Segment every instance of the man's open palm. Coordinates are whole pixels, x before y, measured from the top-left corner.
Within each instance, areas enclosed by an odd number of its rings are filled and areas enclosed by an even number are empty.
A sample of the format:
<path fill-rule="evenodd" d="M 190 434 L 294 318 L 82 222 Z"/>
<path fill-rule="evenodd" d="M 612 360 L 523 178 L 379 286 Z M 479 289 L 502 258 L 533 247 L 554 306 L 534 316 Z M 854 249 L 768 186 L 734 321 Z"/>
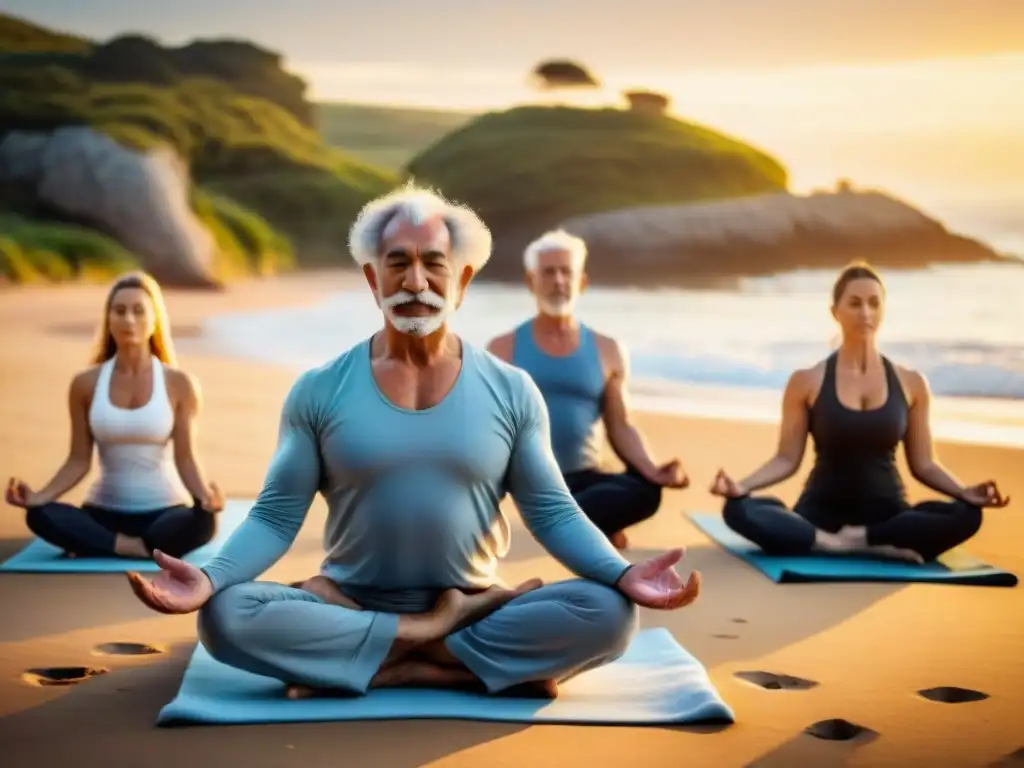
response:
<path fill-rule="evenodd" d="M 685 584 L 674 566 L 682 559 L 683 551 L 681 547 L 637 564 L 630 568 L 619 582 L 619 589 L 638 605 L 654 609 L 671 610 L 681 608 L 695 601 L 700 593 L 701 576 L 698 571 L 693 571 Z"/>
<path fill-rule="evenodd" d="M 155 549 L 152 556 L 162 570 L 151 580 L 147 580 L 135 571 L 127 574 L 132 590 L 140 600 L 154 610 L 162 613 L 173 614 L 189 613 L 200 609 L 213 594 L 213 588 L 208 577 L 198 568 L 179 559 L 169 556 Z"/>

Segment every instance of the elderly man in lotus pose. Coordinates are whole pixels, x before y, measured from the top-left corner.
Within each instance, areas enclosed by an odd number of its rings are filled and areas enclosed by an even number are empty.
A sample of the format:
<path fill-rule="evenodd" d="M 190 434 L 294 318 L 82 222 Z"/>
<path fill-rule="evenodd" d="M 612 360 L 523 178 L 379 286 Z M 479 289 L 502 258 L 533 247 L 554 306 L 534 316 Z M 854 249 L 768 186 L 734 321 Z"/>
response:
<path fill-rule="evenodd" d="M 562 230 L 548 232 L 528 246 L 524 255 L 526 281 L 537 302 L 538 314 L 511 332 L 493 339 L 487 347 L 493 354 L 530 374 L 543 396 L 549 413 L 554 454 L 568 487 L 584 512 L 620 550 L 629 545 L 624 529 L 651 517 L 659 509 L 663 487 L 684 488 L 689 484 L 677 458 L 660 465 L 652 459 L 637 428 L 631 423 L 627 392 L 629 371 L 627 350 L 613 338 L 599 334 L 574 319 L 575 303 L 586 286 L 585 264 L 587 253 L 585 241 Z M 600 470 L 601 436 L 599 430 L 602 422 L 611 447 L 626 466 L 625 473 L 607 473 Z"/>
<path fill-rule="evenodd" d="M 367 205 L 351 228 L 350 246 L 383 313 L 385 327 L 336 359 L 299 377 L 284 403 L 277 450 L 254 508 L 215 558 L 202 569 L 154 552 L 162 571 L 150 581 L 135 573 L 128 576 L 138 597 L 155 610 L 173 613 L 199 611 L 199 637 L 212 656 L 225 664 L 284 681 L 291 698 L 327 691 L 360 694 L 385 686 L 469 686 L 489 692 L 556 696 L 558 682 L 622 655 L 637 628 L 637 605 L 661 609 L 680 608 L 696 599 L 701 581 L 695 571 L 685 585 L 674 567 L 683 553 L 677 549 L 633 566 L 622 558 L 573 501 L 552 454 L 544 401 L 529 376 L 449 332 L 446 322 L 491 251 L 491 234 L 473 211 L 409 185 Z M 498 505 L 507 492 L 512 494 L 531 533 L 578 578 L 546 585 L 535 579 L 510 589 L 498 580 L 495 566 L 509 548 L 510 525 Z M 326 556 L 319 575 L 294 586 L 253 581 L 288 551 L 318 490 L 327 500 Z"/>

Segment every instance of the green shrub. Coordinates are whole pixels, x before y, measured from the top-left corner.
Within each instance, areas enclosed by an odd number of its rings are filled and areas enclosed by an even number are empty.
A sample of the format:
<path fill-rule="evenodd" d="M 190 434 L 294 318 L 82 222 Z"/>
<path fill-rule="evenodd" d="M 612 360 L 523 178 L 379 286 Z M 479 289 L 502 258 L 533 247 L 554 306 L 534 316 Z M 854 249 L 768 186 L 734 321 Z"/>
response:
<path fill-rule="evenodd" d="M 10 279 L 21 280 L 10 271 L 19 271 L 25 264 L 45 279 L 57 281 L 75 278 L 86 280 L 105 280 L 124 271 L 138 266 L 138 260 L 133 254 L 108 237 L 85 227 L 57 222 L 32 220 L 13 214 L 2 214 L 0 218 L 0 238 L 17 248 L 5 252 L 6 269 Z"/>
<path fill-rule="evenodd" d="M 294 253 L 291 243 L 279 234 L 261 217 L 225 196 L 198 189 L 193 192 L 193 206 L 199 218 L 211 231 L 229 262 L 225 270 L 236 274 L 256 272 L 261 275 L 268 275 L 294 266 Z"/>
<path fill-rule="evenodd" d="M 4 277 L 16 283 L 28 283 L 37 281 L 41 276 L 33 267 L 29 259 L 17 242 L 8 237 L 0 237 L 0 268 Z"/>

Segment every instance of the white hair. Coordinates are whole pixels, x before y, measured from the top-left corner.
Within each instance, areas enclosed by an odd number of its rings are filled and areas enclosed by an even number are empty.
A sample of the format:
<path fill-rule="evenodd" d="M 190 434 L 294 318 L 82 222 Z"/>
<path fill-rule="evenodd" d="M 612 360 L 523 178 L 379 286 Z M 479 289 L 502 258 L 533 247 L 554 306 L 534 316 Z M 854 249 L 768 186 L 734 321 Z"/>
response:
<path fill-rule="evenodd" d="M 440 216 L 447 227 L 451 243 L 450 258 L 454 261 L 471 267 L 476 272 L 483 268 L 491 256 L 492 236 L 488 228 L 471 208 L 449 201 L 432 189 L 416 187 L 412 182 L 366 204 L 351 227 L 349 235 L 349 247 L 354 260 L 361 266 L 374 263 L 383 255 L 380 251 L 381 239 L 386 228 L 397 216 L 405 216 L 415 224 L 419 224 L 434 216 Z"/>
<path fill-rule="evenodd" d="M 587 257 L 587 247 L 584 240 L 561 229 L 547 232 L 528 246 L 524 253 L 524 266 L 529 273 L 537 270 L 539 257 L 543 253 L 558 251 L 565 251 L 571 254 L 574 269 L 582 270 Z"/>

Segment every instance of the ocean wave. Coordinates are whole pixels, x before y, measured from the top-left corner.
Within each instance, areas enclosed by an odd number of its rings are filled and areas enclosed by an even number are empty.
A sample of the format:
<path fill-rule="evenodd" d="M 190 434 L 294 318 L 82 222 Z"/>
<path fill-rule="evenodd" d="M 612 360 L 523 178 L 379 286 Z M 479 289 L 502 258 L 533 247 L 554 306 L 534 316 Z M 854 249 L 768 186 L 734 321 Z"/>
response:
<path fill-rule="evenodd" d="M 989 344 L 973 341 L 934 342 L 930 341 L 903 341 L 886 344 L 882 352 L 895 362 L 918 371 L 926 376 L 934 395 L 950 397 L 1024 398 L 1024 344 Z M 828 345 L 805 342 L 779 342 L 748 351 L 753 361 L 733 352 L 718 354 L 701 353 L 693 354 L 682 350 L 636 351 L 632 354 L 634 372 L 638 377 L 676 381 L 682 383 L 781 390 L 793 370 L 809 366 L 829 353 Z"/>

